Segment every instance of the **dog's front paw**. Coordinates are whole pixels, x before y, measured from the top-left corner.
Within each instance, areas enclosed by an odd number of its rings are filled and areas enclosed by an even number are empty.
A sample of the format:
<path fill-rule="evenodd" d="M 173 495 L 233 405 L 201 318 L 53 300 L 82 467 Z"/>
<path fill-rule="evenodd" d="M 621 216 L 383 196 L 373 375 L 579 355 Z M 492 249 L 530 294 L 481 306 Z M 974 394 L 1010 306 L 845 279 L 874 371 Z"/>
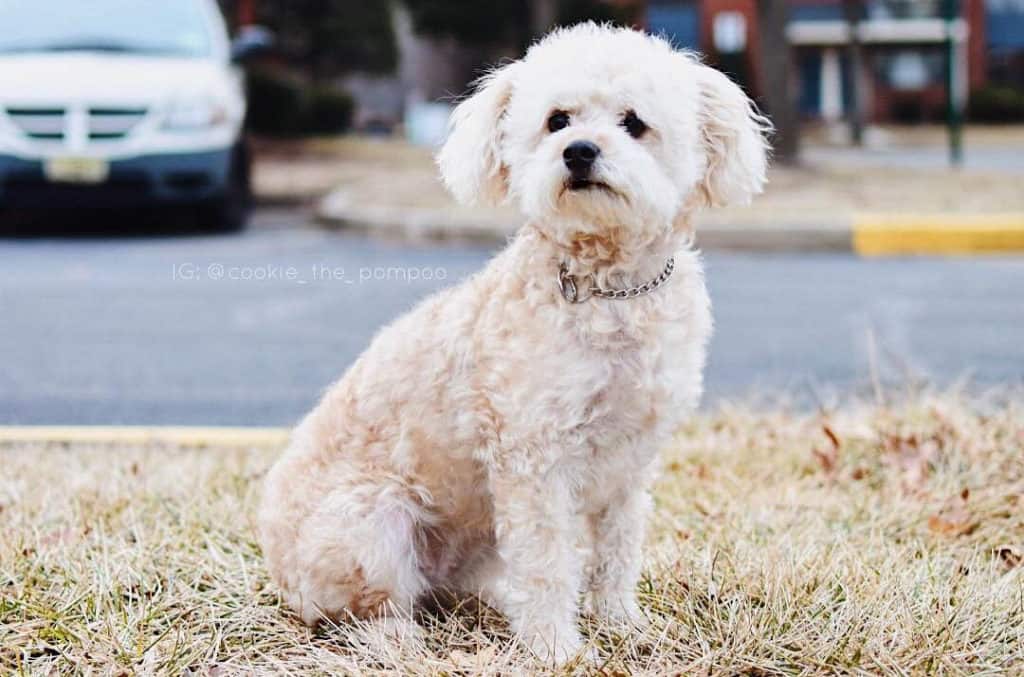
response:
<path fill-rule="evenodd" d="M 645 631 L 650 625 L 650 621 L 633 598 L 629 597 L 619 598 L 602 598 L 593 601 L 590 607 L 591 613 L 601 622 L 613 629 L 627 629 Z"/>
<path fill-rule="evenodd" d="M 596 649 L 585 645 L 582 639 L 576 632 L 572 631 L 553 636 L 549 633 L 536 633 L 525 638 L 527 647 L 541 663 L 560 665 L 579 658 L 586 662 L 594 663 L 597 659 Z"/>

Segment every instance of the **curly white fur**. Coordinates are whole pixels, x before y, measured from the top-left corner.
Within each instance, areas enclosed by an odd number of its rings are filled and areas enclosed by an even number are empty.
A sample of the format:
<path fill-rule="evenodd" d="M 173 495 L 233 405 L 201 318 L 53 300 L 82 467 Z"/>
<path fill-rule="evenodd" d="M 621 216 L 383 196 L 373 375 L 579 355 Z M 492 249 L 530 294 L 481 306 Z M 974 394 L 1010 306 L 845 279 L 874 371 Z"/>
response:
<path fill-rule="evenodd" d="M 478 594 L 507 614 L 514 629 L 541 658 L 571 658 L 582 644 L 575 623 L 582 592 L 591 610 L 616 621 L 641 622 L 634 589 L 641 569 L 642 536 L 657 451 L 698 402 L 711 319 L 699 256 L 688 249 L 690 214 L 701 206 L 747 201 L 764 186 L 766 122 L 730 80 L 661 40 L 630 30 L 586 24 L 552 33 L 519 60 L 489 74 L 453 114 L 450 137 L 438 156 L 442 177 L 457 199 L 469 202 L 513 201 L 528 219 L 510 245 L 476 276 L 427 300 L 380 332 L 365 352 L 296 429 L 289 448 L 268 475 L 259 521 L 265 556 L 286 600 L 308 622 L 405 612 L 429 590 L 444 587 Z M 622 302 L 595 298 L 571 305 L 559 295 L 554 279 L 561 264 L 608 287 L 632 286 L 653 278 L 674 254 L 677 268 L 667 284 L 651 295 Z M 593 177 L 606 187 L 569 191 L 562 151 L 572 141 L 586 139 L 601 147 Z M 632 109 L 650 128 L 634 139 L 620 123 Z M 556 109 L 569 113 L 569 126 L 550 133 L 546 120 Z"/>

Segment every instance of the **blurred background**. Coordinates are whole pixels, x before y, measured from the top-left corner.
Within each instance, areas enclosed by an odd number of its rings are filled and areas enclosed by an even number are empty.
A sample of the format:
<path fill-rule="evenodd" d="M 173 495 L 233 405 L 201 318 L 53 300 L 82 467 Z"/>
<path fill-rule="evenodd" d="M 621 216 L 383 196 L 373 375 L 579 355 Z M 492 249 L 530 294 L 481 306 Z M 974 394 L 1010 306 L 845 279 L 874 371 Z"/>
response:
<path fill-rule="evenodd" d="M 234 26 L 258 23 L 271 27 L 280 38 L 279 59 L 254 70 L 251 85 L 253 130 L 271 135 L 336 130 L 346 124 L 359 131 L 386 133 L 413 122 L 405 135 L 417 140 L 422 106 L 458 97 L 485 67 L 520 54 L 532 40 L 554 27 L 587 20 L 606 21 L 635 26 L 669 38 L 675 45 L 702 53 L 708 62 L 728 73 L 767 108 L 774 104 L 779 123 L 826 126 L 846 121 L 828 137 L 862 143 L 865 125 L 945 123 L 951 111 L 978 123 L 1024 122 L 1024 3 L 1014 0 L 503 0 L 487 3 L 429 0 L 371 3 L 306 0 L 289 3 L 254 0 L 221 0 Z M 799 129 L 787 130 L 786 154 L 798 143 Z M 778 86 L 784 74 L 790 89 Z"/>
<path fill-rule="evenodd" d="M 125 0 L 0 0 L 0 391 L 0 423 L 167 423 L 275 425 L 292 423 L 359 353 L 378 328 L 424 295 L 475 271 L 519 225 L 515 211 L 470 209 L 454 206 L 437 179 L 432 159 L 454 103 L 487 67 L 518 56 L 534 39 L 557 26 L 595 19 L 644 29 L 698 53 L 739 83 L 776 124 L 769 190 L 751 206 L 708 213 L 697 224 L 718 321 L 708 374 L 709 405 L 732 397 L 786 399 L 810 407 L 862 394 L 877 397 L 928 386 L 978 388 L 1020 386 L 1024 375 L 1024 0 L 391 0 L 172 0 L 157 4 Z"/>
<path fill-rule="evenodd" d="M 504 0 L 488 3 L 427 0 L 369 4 L 307 0 L 290 3 L 255 0 L 221 0 L 235 26 L 258 22 L 273 28 L 280 37 L 279 61 L 256 70 L 252 79 L 253 129 L 261 133 L 284 134 L 336 129 L 344 123 L 360 131 L 389 132 L 404 125 L 408 138 L 436 142 L 439 131 L 431 122 L 429 104 L 456 98 L 485 67 L 520 54 L 533 39 L 556 26 L 592 20 L 632 25 L 669 38 L 675 45 L 702 53 L 708 62 L 728 73 L 772 113 L 781 129 L 776 154 L 787 159 L 799 145 L 800 124 L 829 127 L 828 139 L 863 144 L 865 127 L 882 124 L 919 124 L 952 122 L 1011 123 L 1024 121 L 1024 3 L 1013 0 Z"/>

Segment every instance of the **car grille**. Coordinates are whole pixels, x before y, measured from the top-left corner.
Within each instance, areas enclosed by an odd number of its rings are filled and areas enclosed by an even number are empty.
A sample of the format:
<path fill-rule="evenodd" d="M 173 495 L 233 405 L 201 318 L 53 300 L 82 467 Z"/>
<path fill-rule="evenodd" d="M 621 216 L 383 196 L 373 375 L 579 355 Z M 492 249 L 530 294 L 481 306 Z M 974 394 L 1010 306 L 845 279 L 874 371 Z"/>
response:
<path fill-rule="evenodd" d="M 84 108 L 36 107 L 7 107 L 6 115 L 16 128 L 30 139 L 43 142 L 60 143 L 74 142 L 79 145 L 90 142 L 105 142 L 116 141 L 126 138 L 146 117 L 148 110 L 142 107 L 97 107 Z"/>
<path fill-rule="evenodd" d="M 65 136 L 66 108 L 8 108 L 6 112 L 15 127 L 27 136 L 33 139 L 51 141 L 62 141 Z"/>
<path fill-rule="evenodd" d="M 124 138 L 145 118 L 147 110 L 143 108 L 90 108 L 88 112 L 89 122 L 88 128 L 90 140 L 115 140 Z"/>

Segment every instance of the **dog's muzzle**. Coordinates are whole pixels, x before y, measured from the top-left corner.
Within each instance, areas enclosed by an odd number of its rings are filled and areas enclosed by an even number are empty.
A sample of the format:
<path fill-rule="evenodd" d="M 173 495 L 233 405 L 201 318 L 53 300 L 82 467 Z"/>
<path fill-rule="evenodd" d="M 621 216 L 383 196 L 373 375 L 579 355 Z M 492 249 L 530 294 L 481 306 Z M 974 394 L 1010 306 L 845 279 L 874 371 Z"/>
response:
<path fill-rule="evenodd" d="M 569 144 L 563 151 L 563 161 L 570 174 L 569 184 L 572 189 L 584 188 L 589 186 L 593 166 L 601 152 L 600 148 L 592 142 L 584 140 L 578 140 Z"/>

